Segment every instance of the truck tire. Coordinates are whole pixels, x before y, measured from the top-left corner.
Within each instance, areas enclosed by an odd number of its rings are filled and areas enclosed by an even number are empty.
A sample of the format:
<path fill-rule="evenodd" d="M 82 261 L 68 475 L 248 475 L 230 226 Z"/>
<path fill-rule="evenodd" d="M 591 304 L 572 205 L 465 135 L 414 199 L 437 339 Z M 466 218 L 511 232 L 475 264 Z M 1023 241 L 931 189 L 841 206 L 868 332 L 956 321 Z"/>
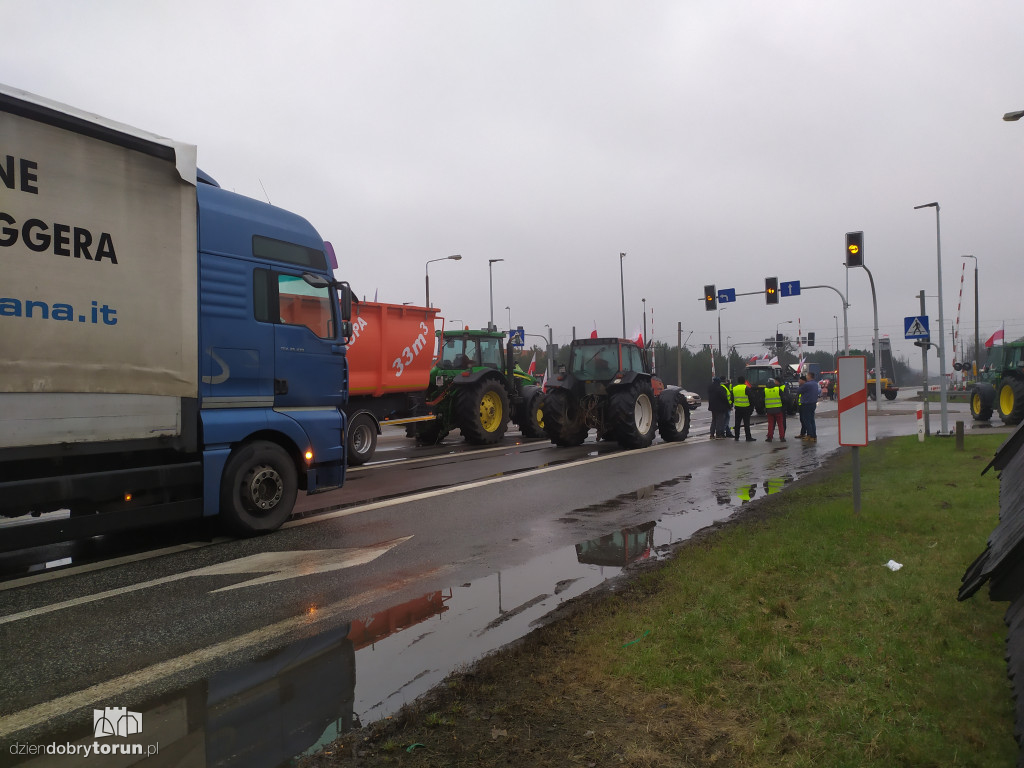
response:
<path fill-rule="evenodd" d="M 620 445 L 628 449 L 649 447 L 653 440 L 656 426 L 655 405 L 651 383 L 642 378 L 613 392 L 610 396 L 608 409 L 610 426 L 609 433 L 614 434 Z"/>
<path fill-rule="evenodd" d="M 1000 417 L 1004 424 L 1011 425 L 1019 424 L 1024 418 L 1024 381 L 1014 378 L 1004 377 L 999 386 L 997 403 Z"/>
<path fill-rule="evenodd" d="M 888 390 L 883 390 L 883 394 L 887 400 L 892 401 L 896 399 L 898 392 L 897 390 L 887 389 Z"/>
<path fill-rule="evenodd" d="M 531 438 L 545 437 L 543 422 L 543 411 L 542 407 L 543 393 L 539 387 L 529 385 L 522 388 L 520 394 L 522 401 L 517 418 L 517 422 L 524 437 Z"/>
<path fill-rule="evenodd" d="M 757 387 L 759 388 L 748 388 L 748 398 L 750 402 L 758 416 L 764 416 L 767 412 L 765 404 L 764 392 L 763 388 Z"/>
<path fill-rule="evenodd" d="M 221 483 L 220 510 L 225 526 L 236 535 L 249 536 L 270 532 L 280 527 L 291 516 L 297 493 L 297 471 L 293 461 L 286 451 L 277 444 L 265 441 L 255 441 L 241 446 L 233 452 L 226 463 Z"/>
<path fill-rule="evenodd" d="M 578 404 L 566 390 L 554 390 L 544 395 L 542 402 L 544 431 L 555 445 L 566 447 L 579 445 L 583 443 L 589 432 Z"/>
<path fill-rule="evenodd" d="M 370 459 L 374 455 L 377 439 L 377 428 L 372 417 L 365 413 L 359 413 L 348 423 L 347 446 L 347 465 L 352 466 L 360 466 Z"/>
<path fill-rule="evenodd" d="M 688 435 L 690 427 L 690 412 L 684 395 L 679 390 L 665 390 L 658 399 L 659 409 L 659 416 L 658 425 L 659 433 L 663 440 L 667 442 L 684 441 Z"/>
<path fill-rule="evenodd" d="M 464 386 L 458 394 L 458 402 L 456 406 L 457 423 L 467 441 L 475 445 L 484 445 L 498 443 L 506 432 L 509 419 L 509 408 L 507 395 L 501 383 L 493 378 L 485 378 L 474 384 Z"/>
<path fill-rule="evenodd" d="M 995 399 L 995 391 L 991 384 L 984 383 L 975 385 L 971 390 L 970 401 L 970 408 L 973 419 L 977 421 L 989 421 L 993 413 L 993 403 Z"/>

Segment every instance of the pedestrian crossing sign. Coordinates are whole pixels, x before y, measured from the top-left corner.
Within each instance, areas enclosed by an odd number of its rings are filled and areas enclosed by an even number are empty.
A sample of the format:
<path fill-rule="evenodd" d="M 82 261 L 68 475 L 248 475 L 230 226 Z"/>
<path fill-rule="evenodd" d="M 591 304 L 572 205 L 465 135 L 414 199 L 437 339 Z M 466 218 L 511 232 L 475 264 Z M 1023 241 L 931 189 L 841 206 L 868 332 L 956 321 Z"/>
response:
<path fill-rule="evenodd" d="M 905 335 L 905 339 L 926 340 L 930 337 L 929 326 L 929 320 L 928 316 L 913 316 L 904 318 Z"/>

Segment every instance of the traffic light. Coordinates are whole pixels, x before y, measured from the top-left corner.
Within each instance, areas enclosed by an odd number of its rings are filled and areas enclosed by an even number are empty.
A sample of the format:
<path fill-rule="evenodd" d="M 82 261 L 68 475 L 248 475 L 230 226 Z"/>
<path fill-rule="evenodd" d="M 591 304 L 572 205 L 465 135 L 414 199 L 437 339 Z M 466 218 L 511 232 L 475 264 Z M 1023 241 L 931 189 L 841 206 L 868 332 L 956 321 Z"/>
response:
<path fill-rule="evenodd" d="M 712 311 L 717 309 L 717 293 L 714 285 L 704 285 L 704 295 L 705 307 L 707 311 Z"/>
<path fill-rule="evenodd" d="M 813 347 L 815 343 L 815 332 L 807 332 L 807 343 L 809 347 Z"/>
<path fill-rule="evenodd" d="M 775 338 L 776 354 L 780 356 L 784 345 L 784 334 L 780 333 L 777 333 Z"/>
<path fill-rule="evenodd" d="M 770 305 L 779 303 L 778 281 L 778 277 L 767 277 L 765 280 L 765 289 L 766 303 Z"/>
<path fill-rule="evenodd" d="M 863 266 L 863 231 L 846 233 L 846 267 L 859 267 Z"/>

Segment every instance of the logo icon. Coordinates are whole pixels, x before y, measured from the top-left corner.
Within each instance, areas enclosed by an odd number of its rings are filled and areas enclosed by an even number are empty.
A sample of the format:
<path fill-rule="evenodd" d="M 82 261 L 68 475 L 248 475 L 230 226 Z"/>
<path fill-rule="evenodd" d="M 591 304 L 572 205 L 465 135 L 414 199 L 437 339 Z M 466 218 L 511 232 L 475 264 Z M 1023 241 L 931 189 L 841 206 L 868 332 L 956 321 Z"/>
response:
<path fill-rule="evenodd" d="M 103 709 L 94 709 L 94 737 L 99 738 L 111 736 L 118 736 L 125 737 L 142 732 L 142 713 L 127 711 L 125 707 L 108 707 Z"/>

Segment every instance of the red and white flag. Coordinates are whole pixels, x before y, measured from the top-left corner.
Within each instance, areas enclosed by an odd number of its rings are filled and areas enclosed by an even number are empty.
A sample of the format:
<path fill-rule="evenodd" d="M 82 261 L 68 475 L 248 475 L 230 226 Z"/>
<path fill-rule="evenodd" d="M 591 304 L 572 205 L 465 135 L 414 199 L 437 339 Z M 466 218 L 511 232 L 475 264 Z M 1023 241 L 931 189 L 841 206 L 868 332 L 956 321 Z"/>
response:
<path fill-rule="evenodd" d="M 547 373 L 546 369 L 541 384 L 542 393 L 546 393 Z"/>
<path fill-rule="evenodd" d="M 773 357 L 769 362 L 769 365 L 778 365 L 779 361 L 777 357 Z"/>
<path fill-rule="evenodd" d="M 528 375 L 532 375 L 535 373 L 537 360 L 537 353 L 535 352 L 533 359 L 530 364 L 527 371 Z"/>
<path fill-rule="evenodd" d="M 596 325 L 596 321 L 594 321 L 594 328 L 591 333 L 590 338 L 594 339 L 598 338 L 598 334 Z"/>
<path fill-rule="evenodd" d="M 1003 342 L 1004 338 L 1004 330 L 1000 329 L 993 334 L 984 344 L 985 348 L 989 348 L 993 346 L 995 342 Z"/>

